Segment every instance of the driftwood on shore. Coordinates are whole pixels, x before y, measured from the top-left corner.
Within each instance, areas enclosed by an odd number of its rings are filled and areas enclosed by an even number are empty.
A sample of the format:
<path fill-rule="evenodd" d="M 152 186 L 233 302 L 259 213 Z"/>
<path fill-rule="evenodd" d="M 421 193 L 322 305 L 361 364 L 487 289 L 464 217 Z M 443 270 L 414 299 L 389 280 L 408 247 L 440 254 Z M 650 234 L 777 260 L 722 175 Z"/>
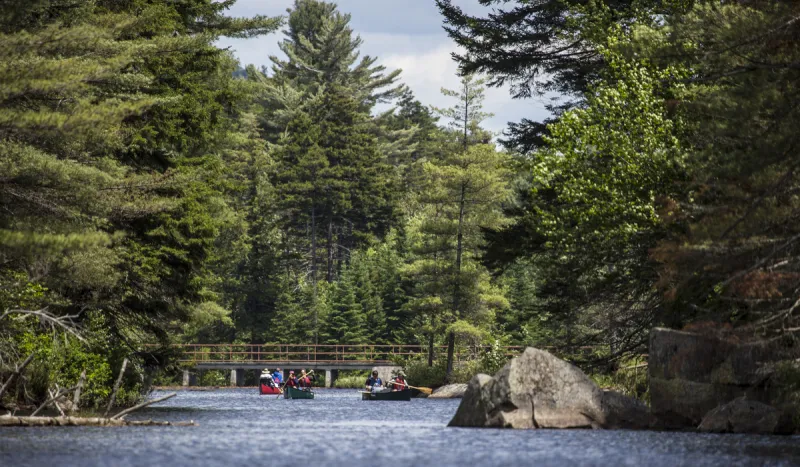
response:
<path fill-rule="evenodd" d="M 91 418 L 79 417 L 51 417 L 29 416 L 17 416 L 5 415 L 0 417 L 0 427 L 35 427 L 58 426 L 62 427 L 71 426 L 106 426 L 110 427 L 121 426 L 196 426 L 195 421 L 181 422 L 157 421 L 150 420 L 140 421 L 130 421 L 119 419 L 96 417 Z"/>
<path fill-rule="evenodd" d="M 184 422 L 154 421 L 128 421 L 123 419 L 126 415 L 148 406 L 174 397 L 176 392 L 163 397 L 147 401 L 122 411 L 110 417 L 108 415 L 116 399 L 128 361 L 126 357 L 123 362 L 109 402 L 103 417 L 80 417 L 68 416 L 59 402 L 71 402 L 65 397 L 73 392 L 73 398 L 71 406 L 68 411 L 72 412 L 76 410 L 80 399 L 80 394 L 86 380 L 86 370 L 82 372 L 77 385 L 70 388 L 60 388 L 57 384 L 54 390 L 47 388 L 49 397 L 28 416 L 17 416 L 9 412 L 7 415 L 0 416 L 0 427 L 89 426 L 195 426 L 194 421 Z M 17 365 L 15 370 L 6 381 L 0 384 L 0 399 L 11 386 L 14 380 L 20 376 L 26 367 L 33 359 L 35 354 L 31 354 L 22 364 Z M 38 413 L 51 405 L 60 413 L 60 417 L 51 417 L 37 416 Z"/>

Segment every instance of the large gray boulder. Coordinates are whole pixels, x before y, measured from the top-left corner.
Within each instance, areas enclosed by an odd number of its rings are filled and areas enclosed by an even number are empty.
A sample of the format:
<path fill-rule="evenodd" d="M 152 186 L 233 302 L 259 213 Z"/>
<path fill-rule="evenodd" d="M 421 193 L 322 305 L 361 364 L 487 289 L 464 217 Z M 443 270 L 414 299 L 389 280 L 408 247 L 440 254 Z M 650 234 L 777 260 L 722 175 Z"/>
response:
<path fill-rule="evenodd" d="M 652 421 L 646 406 L 640 402 L 617 393 L 601 391 L 580 369 L 544 351 L 529 347 L 522 355 L 513 359 L 493 377 L 478 375 L 472 379 L 457 411 L 449 426 L 472 427 L 539 428 L 648 428 Z"/>
<path fill-rule="evenodd" d="M 464 395 L 467 389 L 468 384 L 453 384 L 449 385 L 443 386 L 433 391 L 429 398 L 451 399 L 452 398 L 463 398 Z"/>
<path fill-rule="evenodd" d="M 651 403 L 651 411 L 668 428 L 697 427 L 705 415 L 720 405 L 741 397 L 775 406 L 779 396 L 769 382 L 775 362 L 792 358 L 791 350 L 781 346 L 777 341 L 761 341 L 745 342 L 731 333 L 695 333 L 659 328 L 651 330 L 649 350 L 649 372 Z"/>
<path fill-rule="evenodd" d="M 794 432 L 791 416 L 784 412 L 771 406 L 756 401 L 748 400 L 744 398 L 738 398 L 728 403 L 721 405 L 710 412 L 704 417 L 698 429 L 704 432 L 727 433 L 787 434 Z"/>

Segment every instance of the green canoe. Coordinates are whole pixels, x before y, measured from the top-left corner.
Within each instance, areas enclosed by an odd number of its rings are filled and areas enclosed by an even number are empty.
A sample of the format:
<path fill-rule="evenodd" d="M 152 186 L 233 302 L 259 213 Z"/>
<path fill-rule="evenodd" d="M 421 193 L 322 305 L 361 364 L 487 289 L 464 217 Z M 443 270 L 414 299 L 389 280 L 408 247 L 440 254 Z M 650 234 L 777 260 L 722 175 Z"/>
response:
<path fill-rule="evenodd" d="M 314 393 L 311 389 L 306 390 L 298 389 L 290 387 L 286 387 L 284 390 L 284 399 L 314 399 Z"/>
<path fill-rule="evenodd" d="M 389 391 L 373 393 L 367 392 L 362 392 L 362 400 L 373 400 L 396 401 L 411 401 L 411 389 L 406 389 L 401 391 Z"/>

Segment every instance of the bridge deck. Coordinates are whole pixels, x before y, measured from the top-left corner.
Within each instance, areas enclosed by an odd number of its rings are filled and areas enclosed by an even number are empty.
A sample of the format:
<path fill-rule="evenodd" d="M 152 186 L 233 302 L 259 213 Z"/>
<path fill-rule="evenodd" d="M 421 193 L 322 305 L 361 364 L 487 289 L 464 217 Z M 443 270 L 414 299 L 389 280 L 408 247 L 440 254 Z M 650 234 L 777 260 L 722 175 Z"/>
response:
<path fill-rule="evenodd" d="M 210 362 L 194 362 L 194 368 L 201 370 L 231 370 L 235 369 L 252 370 L 261 370 L 266 368 L 273 369 L 278 368 L 301 369 L 328 370 L 369 370 L 377 366 L 394 366 L 395 364 L 390 361 L 370 361 L 366 362 L 354 361 L 341 361 L 337 362 L 333 361 L 322 362 L 291 360 L 293 361 L 272 361 L 250 362 L 236 361 L 224 362 L 220 361 Z"/>
<path fill-rule="evenodd" d="M 426 357 L 428 350 L 426 346 L 412 345 L 324 344 L 320 345 L 298 344 L 179 344 L 173 346 L 180 354 L 179 359 L 180 363 L 200 369 L 255 369 L 267 367 L 317 368 L 324 369 L 367 369 L 377 366 L 392 366 L 394 362 Z M 454 356 L 456 361 L 476 358 L 486 350 L 487 346 L 474 346 L 467 349 L 459 349 Z M 522 347 L 504 347 L 500 350 L 509 356 L 518 355 Z M 440 356 L 446 352 L 446 346 L 434 346 L 434 352 Z"/>

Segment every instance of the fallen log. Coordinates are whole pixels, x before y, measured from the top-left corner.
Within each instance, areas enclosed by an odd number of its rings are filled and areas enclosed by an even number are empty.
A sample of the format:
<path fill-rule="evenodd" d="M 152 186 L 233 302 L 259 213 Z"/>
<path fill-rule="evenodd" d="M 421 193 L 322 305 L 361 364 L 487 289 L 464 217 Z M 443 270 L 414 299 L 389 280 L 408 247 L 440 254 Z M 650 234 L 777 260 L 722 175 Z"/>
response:
<path fill-rule="evenodd" d="M 57 426 L 65 427 L 68 426 L 140 426 L 198 426 L 194 421 L 182 422 L 156 421 L 151 420 L 141 421 L 129 421 L 121 419 L 104 418 L 64 417 L 19 416 L 4 415 L 0 417 L 0 427 L 34 427 Z"/>

